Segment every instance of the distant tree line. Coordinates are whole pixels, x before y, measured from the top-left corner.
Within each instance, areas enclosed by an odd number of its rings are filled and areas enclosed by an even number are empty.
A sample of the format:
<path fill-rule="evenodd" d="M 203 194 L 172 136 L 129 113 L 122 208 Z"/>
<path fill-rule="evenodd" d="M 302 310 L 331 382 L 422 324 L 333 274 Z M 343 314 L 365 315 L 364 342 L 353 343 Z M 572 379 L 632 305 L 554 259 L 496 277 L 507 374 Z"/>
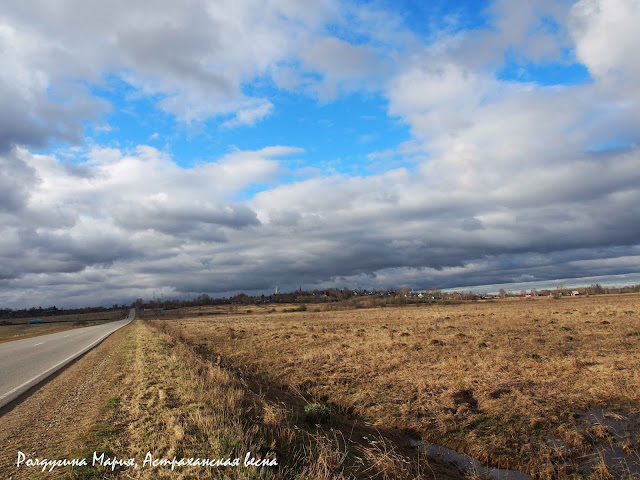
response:
<path fill-rule="evenodd" d="M 380 298 L 385 300 L 385 304 L 410 304 L 490 299 L 495 297 L 540 296 L 565 296 L 576 290 L 582 295 L 593 295 L 631 293 L 640 293 L 640 284 L 618 287 L 606 287 L 599 284 L 594 284 L 586 287 L 566 288 L 559 284 L 555 289 L 532 289 L 529 295 L 525 290 L 515 293 L 500 289 L 498 295 L 491 295 L 469 292 L 444 292 L 436 288 L 428 288 L 424 290 L 410 291 L 405 286 L 398 290 L 392 289 L 377 290 L 338 288 L 307 290 L 298 289 L 292 292 L 267 295 L 249 295 L 242 293 L 229 297 L 217 298 L 204 293 L 192 299 L 154 299 L 148 302 L 139 297 L 130 307 L 153 309 L 174 309 L 186 307 L 216 305 L 254 305 L 276 303 L 296 303 L 305 304 L 350 301 L 357 301 L 363 298 Z M 32 307 L 28 309 L 0 309 L 0 319 L 32 317 L 47 317 L 51 316 L 102 312 L 129 308 L 129 306 L 115 304 L 110 307 L 91 307 L 64 309 L 53 306 L 45 308 L 41 307 Z"/>
<path fill-rule="evenodd" d="M 262 294 L 253 296 L 242 293 L 229 297 L 212 297 L 207 294 L 202 294 L 192 299 L 171 299 L 167 300 L 155 299 L 146 302 L 139 297 L 132 306 L 143 308 L 155 309 L 159 308 L 166 309 L 172 309 L 196 306 L 225 305 L 248 305 L 278 303 L 319 303 L 345 300 L 350 298 L 355 295 L 362 294 L 367 291 L 358 290 L 330 288 L 321 290 L 304 290 L 300 289 L 290 292 L 267 295 Z"/>
<path fill-rule="evenodd" d="M 206 294 L 202 294 L 192 299 L 171 299 L 167 300 L 157 299 L 146 301 L 140 298 L 135 301 L 132 306 L 145 309 L 161 309 L 166 310 L 186 307 L 220 305 L 249 305 L 272 304 L 311 304 L 341 302 L 360 302 L 364 299 L 375 299 L 384 300 L 384 304 L 389 305 L 415 303 L 431 303 L 444 300 L 476 300 L 482 298 L 481 295 L 470 293 L 443 293 L 440 289 L 432 288 L 416 291 L 409 291 L 406 286 L 398 290 L 394 289 L 372 290 L 364 289 L 334 288 L 307 290 L 300 289 L 291 292 L 253 296 L 242 293 L 229 297 L 214 298 Z"/>
<path fill-rule="evenodd" d="M 396 299 L 389 304 L 412 303 L 431 303 L 441 301 L 463 301 L 489 299 L 499 297 L 511 297 L 524 296 L 528 293 L 524 289 L 519 292 L 508 292 L 501 288 L 497 296 L 471 292 L 444 292 L 436 288 L 428 288 L 424 290 L 410 291 L 406 286 L 398 290 L 394 289 L 372 290 L 363 289 L 335 288 L 308 290 L 299 289 L 292 292 L 267 295 L 252 296 L 242 293 L 229 297 L 215 298 L 205 294 L 189 300 L 155 300 L 145 303 L 142 299 L 138 299 L 138 306 L 146 308 L 155 308 L 172 309 L 193 306 L 220 305 L 251 305 L 275 303 L 303 303 L 308 304 L 334 302 L 361 299 L 365 297 L 380 297 L 388 299 Z M 640 292 L 640 284 L 621 287 L 604 287 L 598 283 L 585 287 L 580 287 L 569 289 L 559 286 L 555 289 L 530 289 L 530 296 L 570 295 L 572 291 L 577 291 L 582 295 L 614 294 L 619 293 L 635 293 Z"/>
<path fill-rule="evenodd" d="M 560 284 L 554 289 L 542 289 L 538 290 L 532 287 L 529 294 L 525 289 L 518 292 L 508 292 L 504 289 L 500 289 L 498 296 L 502 298 L 524 296 L 549 296 L 556 297 L 569 296 L 574 292 L 578 292 L 579 295 L 596 295 L 613 294 L 636 293 L 640 293 L 640 284 L 617 287 L 606 287 L 599 284 L 593 284 L 589 286 L 583 287 L 567 288 Z"/>

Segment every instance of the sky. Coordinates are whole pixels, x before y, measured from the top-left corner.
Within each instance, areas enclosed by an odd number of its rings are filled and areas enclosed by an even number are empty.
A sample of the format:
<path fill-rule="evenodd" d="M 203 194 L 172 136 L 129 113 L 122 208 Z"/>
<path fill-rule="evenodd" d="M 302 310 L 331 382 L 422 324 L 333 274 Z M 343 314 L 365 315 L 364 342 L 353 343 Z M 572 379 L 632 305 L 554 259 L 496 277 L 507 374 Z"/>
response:
<path fill-rule="evenodd" d="M 496 291 L 504 285 L 515 290 L 540 286 L 640 283 L 640 60 L 640 0 L 476 0 L 372 1 L 222 0 L 149 1 L 27 0 L 0 4 L 0 307 L 65 306 L 126 304 L 138 297 L 188 298 L 204 293 L 214 296 L 316 288 L 436 288 Z"/>

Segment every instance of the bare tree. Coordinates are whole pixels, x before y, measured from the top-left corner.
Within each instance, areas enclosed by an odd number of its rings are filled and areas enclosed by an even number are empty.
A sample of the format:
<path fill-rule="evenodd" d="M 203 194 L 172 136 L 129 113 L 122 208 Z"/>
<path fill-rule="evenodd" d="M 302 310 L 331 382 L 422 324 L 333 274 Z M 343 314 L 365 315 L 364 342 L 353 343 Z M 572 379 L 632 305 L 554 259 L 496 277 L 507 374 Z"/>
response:
<path fill-rule="evenodd" d="M 552 296 L 557 299 L 562 297 L 563 291 L 563 286 L 562 284 L 558 284 L 556 285 L 556 289 L 553 293 Z"/>
<path fill-rule="evenodd" d="M 434 288 L 429 288 L 425 289 L 425 295 L 427 298 L 431 298 L 436 299 L 442 298 L 442 293 L 440 289 Z"/>

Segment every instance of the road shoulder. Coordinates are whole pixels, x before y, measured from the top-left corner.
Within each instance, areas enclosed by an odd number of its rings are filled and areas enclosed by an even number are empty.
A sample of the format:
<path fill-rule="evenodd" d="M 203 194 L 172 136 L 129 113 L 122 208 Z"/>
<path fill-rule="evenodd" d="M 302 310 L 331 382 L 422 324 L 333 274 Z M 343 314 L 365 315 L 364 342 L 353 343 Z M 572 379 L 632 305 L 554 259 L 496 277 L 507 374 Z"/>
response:
<path fill-rule="evenodd" d="M 117 331 L 88 353 L 51 378 L 40 388 L 29 396 L 10 406 L 0 418 L 0 443 L 3 447 L 0 457 L 0 477 L 5 478 L 33 478 L 39 472 L 35 469 L 15 468 L 19 450 L 31 458 L 70 458 L 83 445 L 78 433 L 88 431 L 102 420 L 105 408 L 117 387 L 130 356 L 130 326 Z M 39 478 L 48 478 L 42 474 Z"/>

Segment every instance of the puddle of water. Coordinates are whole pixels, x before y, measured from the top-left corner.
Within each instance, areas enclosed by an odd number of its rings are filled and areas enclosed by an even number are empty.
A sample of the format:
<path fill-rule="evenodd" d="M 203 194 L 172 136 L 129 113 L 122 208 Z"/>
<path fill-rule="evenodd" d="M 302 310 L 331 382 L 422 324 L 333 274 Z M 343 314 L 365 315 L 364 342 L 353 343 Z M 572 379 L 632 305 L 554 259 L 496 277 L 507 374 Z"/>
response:
<path fill-rule="evenodd" d="M 545 443 L 560 455 L 564 456 L 568 456 L 573 455 L 574 449 L 566 442 L 560 439 L 548 436 L 542 436 Z"/>
<path fill-rule="evenodd" d="M 412 447 L 417 448 L 431 456 L 456 465 L 461 471 L 489 480 L 532 480 L 532 476 L 518 471 L 490 467 L 483 464 L 478 460 L 468 455 L 459 453 L 454 450 L 438 445 L 423 445 L 421 441 L 409 440 Z"/>
<path fill-rule="evenodd" d="M 592 409 L 587 411 L 574 411 L 577 415 L 576 426 L 579 431 L 589 434 L 594 444 L 592 451 L 587 455 L 577 457 L 577 454 L 568 443 L 553 437 L 543 437 L 543 441 L 558 452 L 566 464 L 572 464 L 584 477 L 589 477 L 597 466 L 604 462 L 614 479 L 640 479 L 640 419 L 634 417 L 627 412 L 615 413 L 600 409 Z M 418 440 L 410 439 L 410 445 L 434 457 L 453 464 L 463 472 L 488 480 L 532 480 L 532 476 L 519 471 L 495 468 L 485 465 L 473 457 L 439 445 L 424 444 Z M 606 432 L 605 438 L 599 438 L 596 432 Z"/>
<path fill-rule="evenodd" d="M 595 428 L 604 428 L 607 433 L 607 438 L 600 438 L 594 435 L 590 435 L 595 443 L 593 451 L 578 464 L 578 471 L 583 474 L 589 474 L 596 465 L 604 462 L 611 474 L 616 478 L 640 478 L 640 450 L 637 443 L 640 438 L 640 421 L 632 416 L 627 412 L 614 413 L 601 409 L 593 409 L 586 411 L 576 411 L 578 418 L 576 423 L 579 430 L 588 434 Z"/>

